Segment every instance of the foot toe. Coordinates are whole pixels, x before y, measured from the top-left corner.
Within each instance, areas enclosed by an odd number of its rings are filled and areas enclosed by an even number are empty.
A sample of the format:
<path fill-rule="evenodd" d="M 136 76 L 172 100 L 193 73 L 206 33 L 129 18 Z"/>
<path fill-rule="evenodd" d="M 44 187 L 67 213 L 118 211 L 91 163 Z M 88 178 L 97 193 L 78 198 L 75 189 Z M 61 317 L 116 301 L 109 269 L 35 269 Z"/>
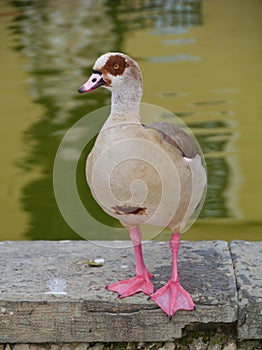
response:
<path fill-rule="evenodd" d="M 147 276 L 141 276 L 139 275 L 127 280 L 125 280 L 111 284 L 111 285 L 107 286 L 107 290 L 112 291 L 118 293 L 118 297 L 121 298 L 127 297 L 135 294 L 139 292 L 143 292 L 144 294 L 149 295 L 153 293 L 154 289 L 154 287 L 152 283 L 148 278 Z"/>
<path fill-rule="evenodd" d="M 151 296 L 151 300 L 155 302 L 168 316 L 170 320 L 171 320 L 176 311 L 181 310 L 194 310 L 195 306 L 189 293 L 177 282 L 169 281 L 166 285 L 158 290 Z"/>

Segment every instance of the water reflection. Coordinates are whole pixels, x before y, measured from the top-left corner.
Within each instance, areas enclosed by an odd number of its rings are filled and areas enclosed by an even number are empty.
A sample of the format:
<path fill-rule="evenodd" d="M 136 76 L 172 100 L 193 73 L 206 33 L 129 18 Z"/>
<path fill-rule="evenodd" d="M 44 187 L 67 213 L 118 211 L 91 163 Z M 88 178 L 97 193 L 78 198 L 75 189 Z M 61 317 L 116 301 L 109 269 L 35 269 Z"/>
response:
<path fill-rule="evenodd" d="M 58 147 L 66 131 L 80 118 L 89 112 L 109 103 L 110 97 L 104 90 L 88 95 L 88 99 L 77 95 L 76 90 L 90 72 L 91 67 L 98 56 L 106 51 L 124 51 L 125 38 L 138 30 L 149 30 L 151 36 L 162 34 L 176 35 L 186 33 L 187 27 L 202 25 L 201 1 L 179 1 L 171 0 L 162 2 L 157 0 L 133 1 L 116 0 L 112 1 L 101 0 L 85 1 L 80 0 L 63 2 L 59 0 L 41 1 L 23 1 L 11 1 L 23 13 L 15 19 L 12 27 L 14 32 L 19 34 L 19 40 L 15 48 L 26 54 L 29 59 L 27 69 L 30 73 L 30 91 L 35 101 L 44 107 L 45 113 L 25 133 L 23 142 L 33 145 L 22 166 L 29 170 L 37 166 L 42 168 L 42 176 L 25 187 L 23 191 L 23 208 L 30 213 L 31 221 L 26 233 L 29 239 L 77 239 L 78 237 L 65 223 L 57 207 L 53 192 L 53 182 L 52 175 L 54 159 Z M 227 155 L 227 149 L 234 134 L 230 117 L 235 113 L 228 108 L 232 101 L 221 99 L 200 99 L 190 102 L 192 109 L 174 111 L 196 134 L 206 156 L 208 171 L 208 187 L 207 198 L 201 214 L 201 218 L 229 218 L 234 216 L 226 197 L 232 171 Z M 138 62 L 144 65 L 178 64 L 189 61 L 196 65 L 202 58 L 197 51 L 193 54 L 162 54 L 138 58 Z M 79 186 L 82 198 L 92 215 L 107 220 L 108 224 L 115 225 L 115 221 L 106 217 L 93 200 L 83 177 L 84 155 L 79 167 Z M 179 47 L 192 46 L 198 42 L 195 38 L 169 38 L 162 41 L 162 45 Z M 188 92 L 166 91 L 157 91 L 159 98 L 168 102 L 176 98 L 184 98 L 188 96 Z M 234 93 L 234 89 L 224 89 L 223 93 L 229 94 Z M 100 233 L 99 238 L 108 239 Z M 86 147 L 86 153 L 91 146 L 91 143 Z M 214 91 L 214 93 L 221 93 L 221 89 Z"/>
<path fill-rule="evenodd" d="M 201 57 L 197 56 L 182 54 L 178 55 L 162 56 L 149 57 L 151 58 L 148 60 L 154 63 L 161 62 L 170 62 L 187 61 L 197 61 L 201 60 Z"/>
<path fill-rule="evenodd" d="M 182 1 L 172 0 L 161 1 L 157 0 L 136 0 L 132 1 L 118 0 L 113 1 L 108 1 L 108 4 L 121 20 L 123 23 L 127 23 L 128 29 L 153 28 L 157 31 L 164 32 L 176 32 L 184 29 L 176 27 L 198 25 L 201 23 L 201 0 Z"/>
<path fill-rule="evenodd" d="M 102 93 L 90 96 L 87 103 L 85 99 L 79 97 L 76 92 L 81 80 L 88 75 L 91 66 L 95 60 L 103 51 L 118 50 L 122 35 L 112 35 L 117 26 L 113 18 L 108 15 L 105 1 L 69 1 L 63 2 L 54 0 L 49 2 L 41 1 L 37 2 L 19 1 L 13 3 L 23 10 L 23 15 L 16 18 L 16 25 L 12 28 L 20 34 L 19 48 L 30 58 L 28 68 L 31 78 L 29 82 L 32 94 L 36 102 L 44 106 L 46 113 L 25 133 L 25 142 L 32 144 L 31 152 L 24 161 L 24 166 L 30 170 L 37 165 L 41 166 L 43 174 L 41 178 L 27 185 L 23 192 L 23 206 L 30 213 L 31 219 L 30 226 L 26 234 L 29 239 L 56 239 L 79 238 L 67 225 L 59 213 L 54 196 L 52 173 L 54 160 L 57 149 L 66 130 L 72 126 L 77 120 L 90 111 L 108 103 L 108 96 Z"/>

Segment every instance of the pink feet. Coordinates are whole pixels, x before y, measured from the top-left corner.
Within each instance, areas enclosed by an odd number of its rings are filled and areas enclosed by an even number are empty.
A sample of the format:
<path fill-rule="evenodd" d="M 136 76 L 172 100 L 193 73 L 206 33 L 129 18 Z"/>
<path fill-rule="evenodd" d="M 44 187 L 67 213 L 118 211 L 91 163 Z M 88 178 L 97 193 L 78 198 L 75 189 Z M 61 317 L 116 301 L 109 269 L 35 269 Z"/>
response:
<path fill-rule="evenodd" d="M 154 301 L 169 317 L 171 319 L 177 310 L 194 310 L 195 306 L 189 293 L 181 286 L 179 281 L 170 281 L 166 285 L 159 289 L 153 294 L 151 295 L 150 300 Z"/>
<path fill-rule="evenodd" d="M 125 280 L 111 284 L 106 287 L 109 291 L 117 292 L 120 298 L 128 297 L 139 292 L 143 292 L 144 294 L 151 295 L 154 291 L 154 287 L 150 280 L 153 276 L 147 269 L 145 265 L 142 253 L 141 238 L 141 232 L 138 226 L 129 229 L 132 242 L 134 247 L 136 262 L 136 276 L 130 279 Z"/>
<path fill-rule="evenodd" d="M 170 241 L 170 246 L 172 254 L 172 271 L 170 279 L 168 283 L 154 293 L 154 287 L 150 279 L 153 278 L 152 274 L 148 271 L 144 263 L 142 252 L 141 239 L 141 233 L 138 226 L 130 229 L 130 236 L 134 246 L 136 261 L 136 276 L 132 278 L 111 284 L 107 286 L 107 290 L 117 292 L 120 298 L 127 297 L 142 291 L 144 294 L 151 295 L 149 298 L 159 306 L 169 317 L 171 319 L 177 310 L 191 310 L 195 309 L 195 306 L 190 295 L 180 284 L 178 276 L 177 263 L 178 253 L 180 242 L 180 233 L 172 233 Z"/>
<path fill-rule="evenodd" d="M 143 275 L 138 275 L 132 278 L 114 283 L 107 286 L 106 289 L 110 291 L 116 292 L 118 293 L 120 298 L 122 298 L 130 296 L 139 292 L 143 292 L 144 294 L 149 295 L 153 293 L 154 291 L 154 287 L 151 281 L 149 280 L 153 278 L 153 276 L 150 272 L 146 270 Z"/>

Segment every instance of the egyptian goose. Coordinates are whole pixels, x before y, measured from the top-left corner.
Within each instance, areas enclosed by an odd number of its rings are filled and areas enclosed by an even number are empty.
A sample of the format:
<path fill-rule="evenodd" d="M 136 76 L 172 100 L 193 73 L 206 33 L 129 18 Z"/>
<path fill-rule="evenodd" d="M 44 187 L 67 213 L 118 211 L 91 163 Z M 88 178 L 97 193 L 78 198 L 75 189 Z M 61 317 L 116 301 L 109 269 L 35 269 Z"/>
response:
<path fill-rule="evenodd" d="M 106 53 L 98 58 L 94 65 L 92 74 L 86 83 L 79 88 L 79 93 L 90 92 L 102 86 L 112 91 L 111 113 L 103 126 L 87 159 L 86 168 L 86 175 L 92 194 L 103 210 L 113 217 L 118 219 L 124 227 L 129 229 L 130 237 L 134 247 L 136 262 L 136 276 L 132 278 L 111 284 L 106 287 L 110 291 L 117 292 L 120 298 L 127 297 L 139 292 L 145 293 L 154 302 L 171 318 L 177 310 L 193 310 L 195 306 L 189 293 L 180 285 L 177 267 L 177 261 L 180 242 L 180 234 L 189 218 L 193 215 L 203 198 L 207 183 L 205 166 L 199 146 L 193 137 L 176 125 L 165 123 L 157 123 L 147 126 L 141 124 L 139 110 L 142 93 L 142 78 L 140 68 L 134 60 L 122 53 Z M 170 228 L 172 232 L 170 240 L 170 246 L 172 254 L 172 271 L 171 276 L 167 284 L 155 292 L 151 280 L 153 276 L 146 268 L 142 253 L 140 224 L 146 223 Z"/>

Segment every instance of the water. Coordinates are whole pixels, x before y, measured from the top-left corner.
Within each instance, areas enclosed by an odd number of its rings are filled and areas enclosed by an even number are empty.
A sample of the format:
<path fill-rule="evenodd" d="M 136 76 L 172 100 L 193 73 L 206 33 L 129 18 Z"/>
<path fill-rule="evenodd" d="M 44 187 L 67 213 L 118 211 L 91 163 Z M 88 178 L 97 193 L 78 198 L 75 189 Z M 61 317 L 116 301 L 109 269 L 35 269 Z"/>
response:
<path fill-rule="evenodd" d="M 66 224 L 56 204 L 53 189 L 53 164 L 58 147 L 67 130 L 78 120 L 86 114 L 111 102 L 109 93 L 102 89 L 92 94 L 81 96 L 76 93 L 77 89 L 89 76 L 91 67 L 98 56 L 106 51 L 122 51 L 136 59 L 142 69 L 144 82 L 144 102 L 156 104 L 177 114 L 194 132 L 205 153 L 208 170 L 208 189 L 206 201 L 199 219 L 183 238 L 191 240 L 210 239 L 234 239 L 261 240 L 262 225 L 261 156 L 262 143 L 261 102 L 261 16 L 262 4 L 259 0 L 205 1 L 97 1 L 4 1 L 0 5 L 1 44 L 1 151 L 1 193 L 0 202 L 1 222 L 0 239 L 77 239 L 81 238 Z M 106 221 L 110 225 L 117 225 L 101 211 L 91 198 L 83 176 L 83 155 L 78 171 L 78 185 L 81 198 L 93 216 Z M 114 239 L 123 237 L 96 232 L 90 238 Z M 158 239 L 169 239 L 165 231 Z M 91 127 L 97 127 L 94 119 Z"/>

